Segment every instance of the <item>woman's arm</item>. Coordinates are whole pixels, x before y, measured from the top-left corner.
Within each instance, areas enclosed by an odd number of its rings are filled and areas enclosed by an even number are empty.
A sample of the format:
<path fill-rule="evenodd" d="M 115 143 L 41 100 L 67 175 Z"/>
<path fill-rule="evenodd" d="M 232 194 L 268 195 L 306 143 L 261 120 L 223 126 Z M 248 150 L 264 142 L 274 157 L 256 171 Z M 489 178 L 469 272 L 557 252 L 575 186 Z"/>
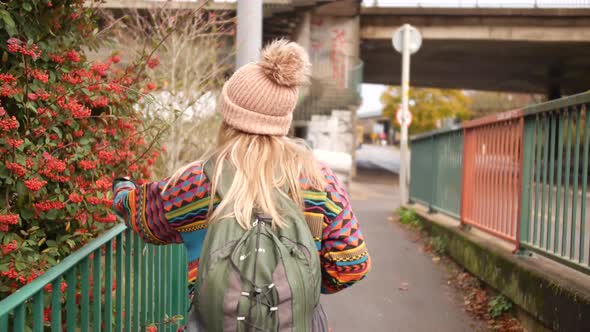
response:
<path fill-rule="evenodd" d="M 350 204 L 346 191 L 334 174 L 328 167 L 324 167 L 323 172 L 328 185 L 325 193 L 315 193 L 307 192 L 304 196 L 306 208 L 306 218 L 312 219 L 316 216 L 323 216 L 323 230 L 321 234 L 321 239 L 317 237 L 319 249 L 322 268 L 322 293 L 329 294 L 337 292 L 350 286 L 364 278 L 370 269 L 371 262 L 361 230 Z"/>
<path fill-rule="evenodd" d="M 321 258 L 323 268 L 322 275 L 323 276 L 322 289 L 322 293 L 334 293 L 351 286 L 365 277 L 370 270 L 371 262 L 361 230 L 348 201 L 345 201 L 341 213 L 324 229 L 322 241 Z"/>
<path fill-rule="evenodd" d="M 125 223 L 143 238 L 147 243 L 160 244 L 181 243 L 182 239 L 179 232 L 174 229 L 169 223 L 165 215 L 164 207 L 165 202 L 161 194 L 163 188 L 167 180 L 156 182 L 148 183 L 138 186 L 133 182 L 123 179 L 118 179 L 113 183 L 114 198 L 113 207 L 116 213 L 124 219 Z"/>

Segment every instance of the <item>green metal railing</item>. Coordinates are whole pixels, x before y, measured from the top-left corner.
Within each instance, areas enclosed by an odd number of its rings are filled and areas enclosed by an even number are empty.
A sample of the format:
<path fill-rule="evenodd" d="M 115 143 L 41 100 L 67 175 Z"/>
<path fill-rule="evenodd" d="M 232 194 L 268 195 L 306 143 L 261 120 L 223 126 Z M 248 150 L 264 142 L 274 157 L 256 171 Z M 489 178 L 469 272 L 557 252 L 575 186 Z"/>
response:
<path fill-rule="evenodd" d="M 586 273 L 590 272 L 590 91 L 521 109 L 467 122 L 457 131 L 438 131 L 413 138 L 410 192 L 411 200 L 428 206 L 431 210 L 443 212 L 456 217 L 463 223 L 477 226 L 495 236 L 512 242 L 519 248 L 532 250 Z"/>
<path fill-rule="evenodd" d="M 123 224 L 119 224 L 68 257 L 35 280 L 0 302 L 0 331 L 31 331 L 35 332 L 48 331 L 144 331 L 146 325 L 157 324 L 159 331 L 176 331 L 177 325 L 170 321 L 170 317 L 177 315 L 187 316 L 188 304 L 187 260 L 184 245 L 156 246 L 147 244 Z M 177 316 L 177 321 L 181 324 L 184 319 Z M 46 289 L 46 285 L 51 285 L 51 290 Z"/>
<path fill-rule="evenodd" d="M 411 143 L 410 189 L 410 197 L 411 201 L 430 206 L 433 201 L 432 195 L 434 190 L 433 161 L 432 151 L 434 150 L 434 143 L 433 136 L 414 138 Z"/>
<path fill-rule="evenodd" d="M 412 154 L 410 196 L 412 200 L 427 204 L 432 209 L 459 218 L 461 205 L 463 140 L 463 130 L 452 130 L 450 131 L 441 131 L 424 136 L 413 138 L 412 143 Z"/>
<path fill-rule="evenodd" d="M 441 134 L 435 142 L 434 148 L 438 152 L 434 155 L 435 174 L 436 178 L 433 202 L 433 207 L 438 211 L 444 212 L 455 217 L 459 217 L 461 205 L 462 171 L 463 131 L 453 131 L 445 134 Z"/>
<path fill-rule="evenodd" d="M 587 93 L 528 108 L 525 113 L 524 154 L 524 185 L 523 185 L 520 241 L 525 247 L 542 252 L 575 267 L 586 269 L 590 268 L 589 258 L 590 224 L 590 199 L 588 188 L 590 137 L 590 111 L 588 107 L 590 103 L 590 94 Z"/>

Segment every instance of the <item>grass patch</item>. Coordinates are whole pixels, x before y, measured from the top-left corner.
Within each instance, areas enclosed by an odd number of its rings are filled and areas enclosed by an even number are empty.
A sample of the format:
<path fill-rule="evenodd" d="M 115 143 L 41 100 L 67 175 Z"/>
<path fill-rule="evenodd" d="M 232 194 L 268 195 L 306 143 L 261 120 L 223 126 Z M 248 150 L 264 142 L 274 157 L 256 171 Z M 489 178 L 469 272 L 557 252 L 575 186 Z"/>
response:
<path fill-rule="evenodd" d="M 445 237 L 441 236 L 438 236 L 430 238 L 430 245 L 432 248 L 433 252 L 440 256 L 442 256 L 446 254 L 448 245 L 448 241 Z"/>
<path fill-rule="evenodd" d="M 505 296 L 500 294 L 495 297 L 489 301 L 488 306 L 488 312 L 491 317 L 495 319 L 510 311 L 513 305 L 511 301 Z"/>
<path fill-rule="evenodd" d="M 421 230 L 423 227 L 421 219 L 415 211 L 411 209 L 401 208 L 396 209 L 396 213 L 399 217 L 399 221 L 401 224 L 410 226 Z"/>

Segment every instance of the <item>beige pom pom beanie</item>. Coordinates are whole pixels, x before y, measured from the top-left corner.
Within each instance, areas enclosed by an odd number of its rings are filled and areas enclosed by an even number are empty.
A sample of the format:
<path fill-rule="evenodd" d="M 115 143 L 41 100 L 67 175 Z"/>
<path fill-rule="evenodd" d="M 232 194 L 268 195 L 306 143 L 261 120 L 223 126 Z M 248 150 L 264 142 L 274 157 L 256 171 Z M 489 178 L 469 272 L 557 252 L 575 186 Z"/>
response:
<path fill-rule="evenodd" d="M 307 54 L 303 48 L 296 43 L 283 40 L 277 40 L 266 47 L 262 52 L 261 59 L 257 62 L 246 65 L 236 71 L 224 85 L 218 108 L 226 123 L 230 126 L 241 131 L 253 134 L 283 136 L 288 134 L 299 93 L 299 87 L 307 82 L 311 66 Z"/>

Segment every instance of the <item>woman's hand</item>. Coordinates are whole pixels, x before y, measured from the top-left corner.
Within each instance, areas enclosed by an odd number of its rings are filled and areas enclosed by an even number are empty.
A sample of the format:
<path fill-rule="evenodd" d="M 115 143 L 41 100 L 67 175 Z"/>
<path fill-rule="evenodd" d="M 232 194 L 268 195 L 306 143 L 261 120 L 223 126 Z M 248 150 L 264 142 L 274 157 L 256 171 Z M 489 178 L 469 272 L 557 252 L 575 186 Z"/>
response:
<path fill-rule="evenodd" d="M 113 192 L 114 190 L 116 185 L 120 182 L 127 181 L 131 181 L 131 178 L 128 176 L 124 176 L 126 177 L 120 177 L 113 180 L 112 187 Z"/>

